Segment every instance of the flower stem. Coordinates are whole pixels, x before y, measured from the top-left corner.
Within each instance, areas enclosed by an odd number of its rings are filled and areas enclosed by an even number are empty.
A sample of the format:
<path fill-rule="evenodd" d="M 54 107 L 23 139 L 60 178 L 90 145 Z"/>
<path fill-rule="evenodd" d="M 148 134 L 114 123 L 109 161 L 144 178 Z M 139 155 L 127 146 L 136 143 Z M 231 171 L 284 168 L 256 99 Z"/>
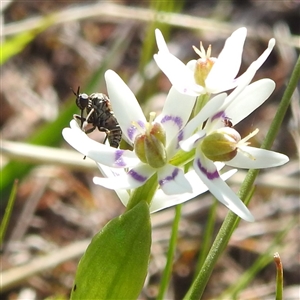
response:
<path fill-rule="evenodd" d="M 197 99 L 193 112 L 193 117 L 197 115 L 206 104 L 209 100 L 210 94 L 204 94 L 199 96 L 198 95 Z"/>
<path fill-rule="evenodd" d="M 149 178 L 145 184 L 140 187 L 135 189 L 131 195 L 131 196 L 127 205 L 127 210 L 131 209 L 142 200 L 147 202 L 149 206 L 156 191 L 158 185 L 157 184 L 157 175 L 155 174 L 150 178 Z"/>
<path fill-rule="evenodd" d="M 156 299 L 160 300 L 164 299 L 164 295 L 167 289 L 170 279 L 172 270 L 174 254 L 176 249 L 176 244 L 178 235 L 179 221 L 180 223 L 181 214 L 182 204 L 176 206 L 175 211 L 175 216 L 172 227 L 172 231 L 168 249 L 166 266 L 163 272 L 159 291 L 158 295 Z"/>
<path fill-rule="evenodd" d="M 232 234 L 239 221 L 239 217 L 234 214 L 229 212 L 223 223 L 217 236 L 205 261 L 190 289 L 184 299 L 199 299 L 202 295 L 215 265 L 218 259 L 227 245 Z M 281 124 L 290 102 L 291 97 L 295 89 L 300 77 L 300 57 L 299 57 L 289 82 L 275 116 L 273 120 L 267 135 L 263 143 L 261 148 L 265 149 L 269 149 L 274 141 L 280 129 Z M 250 192 L 254 181 L 259 172 L 258 170 L 249 170 L 249 171 L 240 189 L 239 195 L 242 200 L 245 200 Z"/>
<path fill-rule="evenodd" d="M 266 149 L 270 149 L 280 129 L 283 120 L 290 103 L 291 98 L 295 90 L 300 79 L 300 56 L 299 56 L 286 89 L 280 103 L 276 114 L 273 120 L 269 130 L 264 141 L 263 142 L 261 148 Z"/>
<path fill-rule="evenodd" d="M 211 207 L 210 210 L 207 222 L 206 223 L 205 233 L 204 234 L 203 241 L 201 244 L 201 250 L 197 263 L 194 279 L 201 269 L 209 251 L 210 247 L 212 243 L 214 227 L 216 219 L 217 200 L 214 200 L 214 202 Z"/>
<path fill-rule="evenodd" d="M 195 299 L 199 299 L 202 295 L 215 265 L 219 257 L 223 251 L 227 244 L 230 238 L 229 234 L 232 228 L 236 226 L 238 222 L 238 216 L 230 212 L 229 212 L 223 223 L 217 236 L 205 261 L 197 276 L 188 292 L 185 296 L 185 300 Z"/>

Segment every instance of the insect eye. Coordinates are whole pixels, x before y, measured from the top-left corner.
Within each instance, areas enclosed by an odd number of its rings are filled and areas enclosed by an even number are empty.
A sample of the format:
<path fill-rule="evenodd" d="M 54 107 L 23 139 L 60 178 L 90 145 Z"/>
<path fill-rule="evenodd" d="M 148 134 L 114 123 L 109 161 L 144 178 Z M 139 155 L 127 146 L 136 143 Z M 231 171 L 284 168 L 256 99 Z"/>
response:
<path fill-rule="evenodd" d="M 76 103 L 79 108 L 82 109 L 86 108 L 88 105 L 89 96 L 87 94 L 83 93 L 81 94 L 79 94 L 76 100 Z"/>

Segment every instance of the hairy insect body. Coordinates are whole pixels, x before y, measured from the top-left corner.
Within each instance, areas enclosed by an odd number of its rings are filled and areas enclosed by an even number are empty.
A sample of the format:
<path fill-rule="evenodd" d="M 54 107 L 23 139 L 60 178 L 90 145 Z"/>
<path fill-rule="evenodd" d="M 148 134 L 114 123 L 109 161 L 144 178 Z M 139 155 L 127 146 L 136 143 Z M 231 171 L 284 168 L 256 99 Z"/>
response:
<path fill-rule="evenodd" d="M 233 127 L 233 125 L 230 118 L 226 117 L 225 117 L 223 121 L 226 128 L 227 127 L 231 127 L 229 128 Z"/>
<path fill-rule="evenodd" d="M 81 109 L 81 115 L 74 115 L 74 119 L 79 119 L 81 122 L 81 127 L 87 134 L 93 132 L 97 127 L 99 131 L 106 133 L 106 137 L 105 142 L 107 138 L 111 147 L 118 148 L 122 137 L 122 131 L 118 122 L 113 112 L 111 107 L 109 98 L 105 94 L 99 93 L 94 93 L 89 96 L 84 93 L 79 94 L 79 87 L 77 93 L 73 92 L 76 96 L 76 105 Z M 86 130 L 85 129 L 89 123 L 92 127 Z"/>

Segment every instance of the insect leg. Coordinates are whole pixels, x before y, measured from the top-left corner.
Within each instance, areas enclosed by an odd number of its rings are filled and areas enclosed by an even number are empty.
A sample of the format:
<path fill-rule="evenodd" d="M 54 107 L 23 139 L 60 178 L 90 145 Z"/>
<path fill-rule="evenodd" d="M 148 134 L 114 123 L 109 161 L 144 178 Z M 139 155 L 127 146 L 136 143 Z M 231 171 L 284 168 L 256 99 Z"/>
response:
<path fill-rule="evenodd" d="M 83 123 L 87 120 L 82 116 L 82 112 L 81 115 L 75 114 L 74 113 L 73 118 L 76 120 L 80 120 L 81 124 L 81 130 L 83 125 Z"/>
<path fill-rule="evenodd" d="M 84 123 L 83 121 L 81 128 L 82 129 L 87 133 L 89 133 L 93 131 L 93 130 L 97 127 L 93 124 L 93 128 L 86 131 L 85 130 L 84 128 L 90 123 L 94 123 L 92 122 L 94 121 L 90 122 L 89 121 L 89 120 L 91 116 L 94 112 L 94 108 L 92 108 L 90 112 L 88 114 L 86 118 L 82 118 L 84 119 Z"/>

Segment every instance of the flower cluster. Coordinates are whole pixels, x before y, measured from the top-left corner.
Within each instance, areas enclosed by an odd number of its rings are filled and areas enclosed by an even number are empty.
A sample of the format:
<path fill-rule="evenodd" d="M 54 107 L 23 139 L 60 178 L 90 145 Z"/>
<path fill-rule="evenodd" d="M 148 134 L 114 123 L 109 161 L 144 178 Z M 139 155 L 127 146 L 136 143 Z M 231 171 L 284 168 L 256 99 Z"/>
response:
<path fill-rule="evenodd" d="M 255 220 L 244 204 L 225 182 L 236 170 L 220 174 L 220 169 L 225 165 L 241 168 L 264 168 L 282 165 L 288 161 L 287 156 L 274 152 L 250 147 L 248 141 L 258 130 L 243 138 L 233 127 L 246 117 L 264 102 L 274 90 L 275 84 L 271 79 L 263 79 L 250 84 L 256 72 L 267 58 L 275 45 L 275 40 L 271 39 L 267 48 L 259 58 L 251 64 L 244 74 L 236 78 L 240 67 L 243 48 L 247 32 L 245 28 L 239 28 L 228 38 L 218 58 L 210 57 L 211 49 L 205 50 L 200 43 L 200 49 L 194 48 L 200 59 L 189 61 L 186 65 L 170 53 L 162 35 L 158 28 L 155 32 L 159 52 L 153 56 L 160 68 L 167 76 L 172 84 L 161 113 L 156 116 L 153 112 L 146 118 L 135 96 L 122 79 L 111 69 L 104 74 L 112 107 L 123 133 L 123 137 L 133 150 L 116 149 L 90 139 L 80 128 L 75 120 L 71 120 L 70 127 L 63 130 L 63 136 L 68 143 L 84 155 L 96 161 L 104 177 L 95 177 L 93 182 L 116 191 L 122 202 L 127 205 L 133 190 L 143 185 L 155 175 L 158 188 L 151 202 L 150 208 L 152 212 L 186 201 L 208 190 L 221 202 L 240 217 L 248 221 Z M 196 110 L 196 101 L 201 101 L 204 95 L 206 99 L 200 109 Z M 223 91 L 236 88 L 228 95 Z M 213 98 L 210 94 L 216 94 Z"/>

